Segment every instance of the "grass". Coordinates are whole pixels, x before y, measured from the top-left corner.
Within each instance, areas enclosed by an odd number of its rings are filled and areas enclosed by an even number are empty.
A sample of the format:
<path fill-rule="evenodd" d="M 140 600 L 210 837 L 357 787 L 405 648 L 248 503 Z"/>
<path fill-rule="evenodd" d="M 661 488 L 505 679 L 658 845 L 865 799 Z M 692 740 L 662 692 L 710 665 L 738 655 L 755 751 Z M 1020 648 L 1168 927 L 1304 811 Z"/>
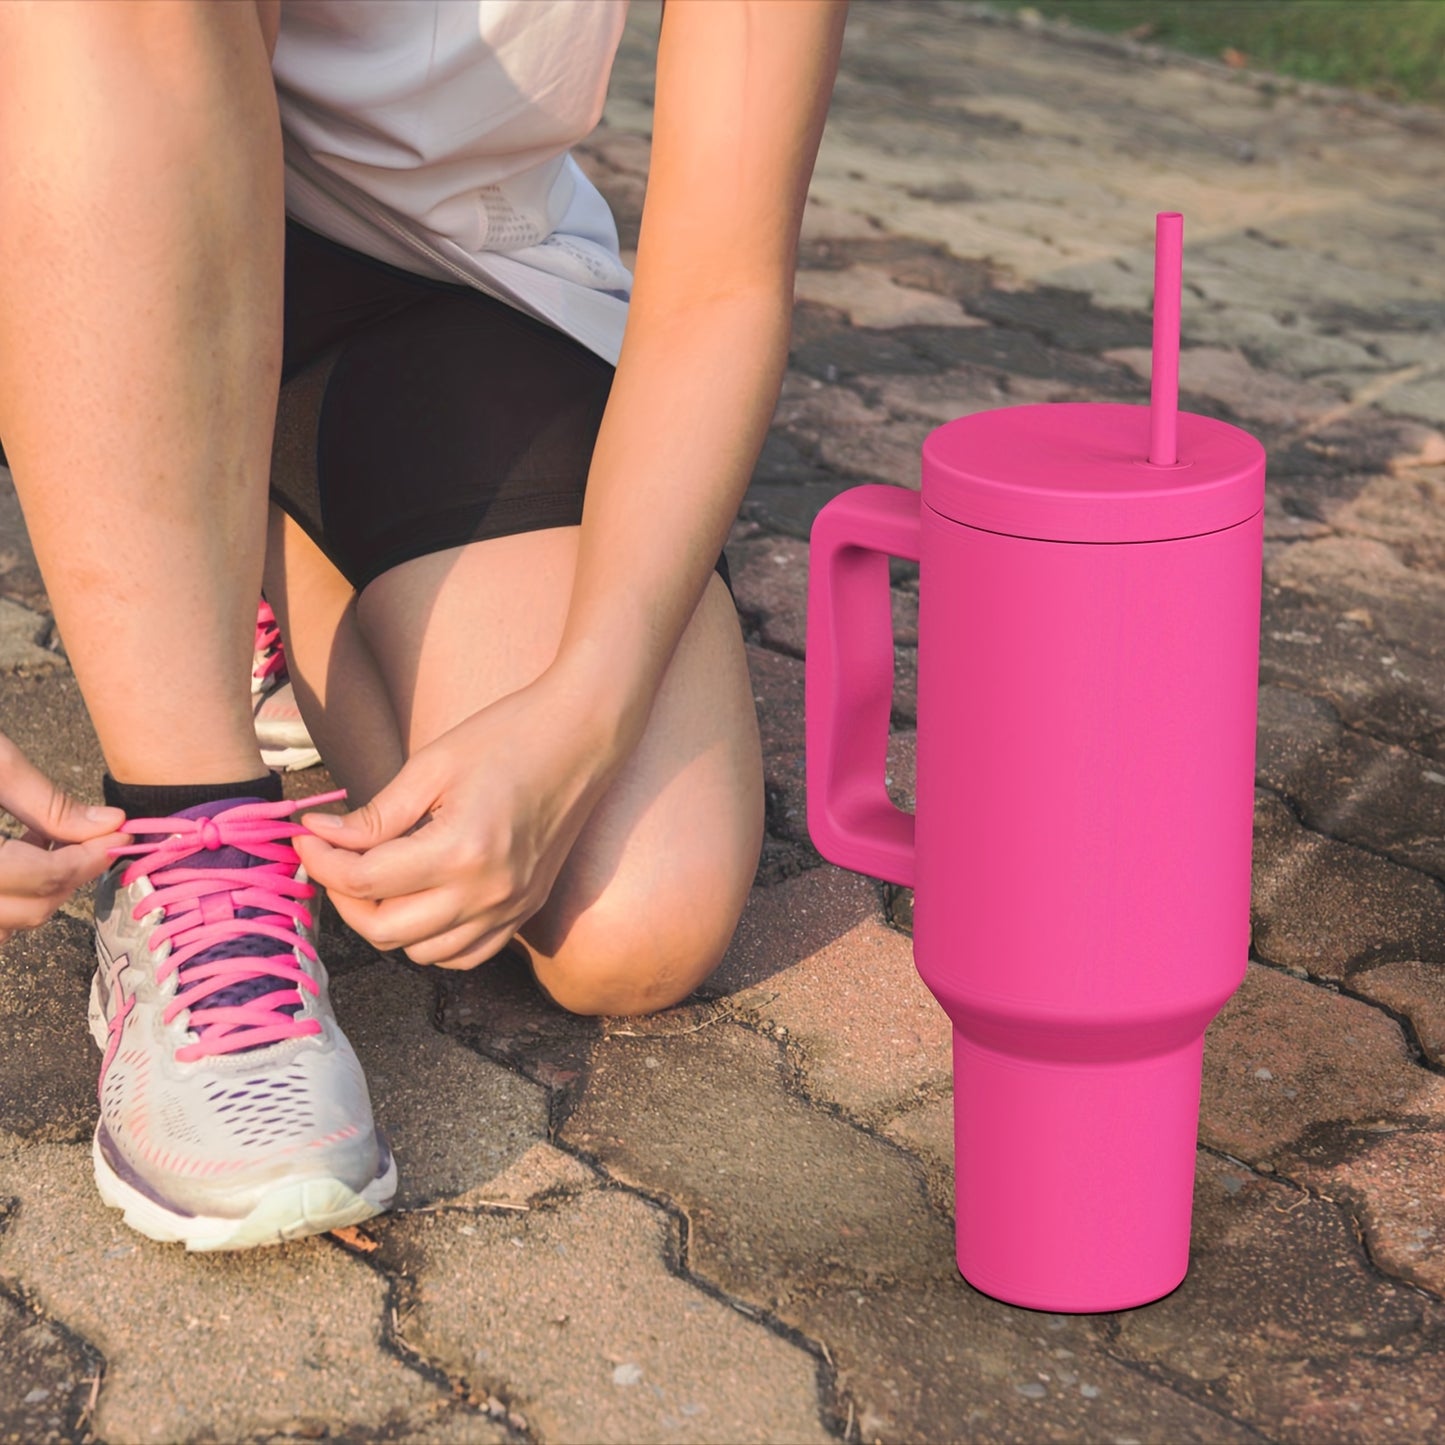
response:
<path fill-rule="evenodd" d="M 1002 9 L 1030 8 L 1049 18 L 1133 36 L 1195 54 L 1307 80 L 1365 91 L 1394 100 L 1445 105 L 1445 0 L 993 0 Z"/>

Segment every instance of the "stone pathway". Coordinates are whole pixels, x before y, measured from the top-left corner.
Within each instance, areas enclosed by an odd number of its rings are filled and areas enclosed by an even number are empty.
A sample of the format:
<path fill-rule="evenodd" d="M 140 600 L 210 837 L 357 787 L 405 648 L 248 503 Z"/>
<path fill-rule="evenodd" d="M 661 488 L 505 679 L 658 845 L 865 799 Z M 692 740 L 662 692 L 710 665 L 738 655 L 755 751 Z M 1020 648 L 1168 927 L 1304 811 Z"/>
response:
<path fill-rule="evenodd" d="M 962 5 L 858 0 L 803 236 L 792 369 L 730 552 L 749 641 L 767 755 L 769 833 L 756 891 L 728 960 L 701 997 L 651 1020 L 577 1020 L 552 1011 L 510 961 L 456 976 L 384 959 L 329 922 L 335 997 L 405 1169 L 397 1211 L 357 1233 L 240 1255 L 189 1257 L 128 1232 L 94 1195 L 88 1155 L 97 1061 L 83 1023 L 90 957 L 84 905 L 0 951 L 0 1440 L 849 1441 L 1421 1441 L 1445 1430 L 1445 253 L 1445 119 L 1317 99 L 1088 37 L 991 22 Z M 1186 212 L 1185 406 L 1252 429 L 1270 451 L 1251 966 L 1208 1037 L 1191 1274 L 1170 1298 L 1125 1315 L 1065 1318 L 1005 1307 L 965 1287 L 952 1266 L 949 1028 L 911 969 L 909 896 L 820 863 L 804 828 L 802 706 L 806 530 L 823 500 L 865 480 L 916 486 L 920 442 L 935 425 L 972 410 L 1030 401 L 1144 400 L 1153 212 Z M 7 487 L 0 487 L 0 723 L 52 774 L 93 795 L 100 763 Z M 655 9 L 638 0 L 605 118 L 583 154 L 634 242 L 645 173 Z M 916 576 L 894 571 L 899 664 L 892 779 L 901 802 L 911 791 Z M 325 784 L 314 772 L 289 781 L 298 797 Z"/>

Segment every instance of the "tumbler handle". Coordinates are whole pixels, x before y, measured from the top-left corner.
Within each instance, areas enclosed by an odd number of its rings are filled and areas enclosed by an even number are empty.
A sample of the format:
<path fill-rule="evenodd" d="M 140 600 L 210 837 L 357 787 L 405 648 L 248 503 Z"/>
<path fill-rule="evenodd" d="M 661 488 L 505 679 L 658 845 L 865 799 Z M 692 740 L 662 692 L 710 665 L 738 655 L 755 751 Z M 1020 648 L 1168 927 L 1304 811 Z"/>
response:
<path fill-rule="evenodd" d="M 835 864 L 905 886 L 914 886 L 914 815 L 896 806 L 887 796 L 885 778 L 894 671 L 894 645 L 889 594 L 888 556 L 919 560 L 921 494 L 895 486 L 865 484 L 840 494 L 821 509 L 811 530 L 805 685 L 807 817 L 809 832 L 821 855 Z"/>

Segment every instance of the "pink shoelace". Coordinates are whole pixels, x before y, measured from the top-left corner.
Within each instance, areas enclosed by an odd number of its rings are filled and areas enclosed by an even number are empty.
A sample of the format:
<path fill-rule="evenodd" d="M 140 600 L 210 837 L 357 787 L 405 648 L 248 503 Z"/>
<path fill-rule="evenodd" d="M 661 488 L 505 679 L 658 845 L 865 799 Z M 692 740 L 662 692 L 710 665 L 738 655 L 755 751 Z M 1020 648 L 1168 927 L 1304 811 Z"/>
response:
<path fill-rule="evenodd" d="M 278 624 L 273 610 L 263 597 L 259 602 L 255 636 L 254 651 L 263 658 L 253 672 L 253 677 L 261 681 L 287 670 L 287 666 Z"/>
<path fill-rule="evenodd" d="M 290 839 L 308 831 L 289 815 L 346 797 L 343 789 L 297 801 L 246 803 L 211 818 L 128 819 L 120 830 L 134 835 L 157 834 L 154 840 L 111 850 L 112 856 L 137 856 L 122 873 L 123 886 L 148 875 L 155 889 L 132 910 L 137 920 L 159 908 L 165 916 L 150 935 L 153 948 L 168 940 L 173 949 L 155 973 L 158 984 L 184 967 L 183 986 L 163 1013 L 164 1023 L 190 1008 L 190 1026 L 200 1037 L 175 1052 L 181 1062 L 320 1032 L 321 1022 L 281 1012 L 282 1005 L 302 1003 L 301 989 L 315 996 L 320 986 L 302 969 L 293 949 L 315 962 L 317 953 L 300 931 L 313 921 L 304 903 L 316 890 L 296 876 L 300 863 Z M 234 983 L 271 976 L 284 985 L 241 1006 L 196 1007 L 209 997 Z M 193 959 L 220 943 L 259 936 L 275 939 L 283 947 L 270 956 L 240 955 L 192 963 Z M 268 861 L 244 867 L 181 867 L 186 858 L 228 846 Z M 240 909 L 259 910 L 253 917 L 237 917 Z"/>

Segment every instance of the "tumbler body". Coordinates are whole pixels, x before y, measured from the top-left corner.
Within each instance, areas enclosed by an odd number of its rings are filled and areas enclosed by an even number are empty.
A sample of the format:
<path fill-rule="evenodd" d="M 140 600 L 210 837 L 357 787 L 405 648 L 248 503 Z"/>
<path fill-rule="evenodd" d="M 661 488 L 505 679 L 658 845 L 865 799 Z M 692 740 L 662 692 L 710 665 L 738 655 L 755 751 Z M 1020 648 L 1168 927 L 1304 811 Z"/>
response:
<path fill-rule="evenodd" d="M 1187 1272 L 1204 1029 L 1245 975 L 1248 951 L 1265 457 L 1257 440 L 1219 421 L 1180 413 L 1178 465 L 1150 466 L 1148 408 L 1057 404 L 978 413 L 938 428 L 924 444 L 921 500 L 887 487 L 860 487 L 824 507 L 813 530 L 807 667 L 809 831 L 829 861 L 914 886 L 914 963 L 954 1024 L 958 1266 L 985 1293 L 1028 1308 L 1089 1312 L 1130 1308 L 1169 1293 Z M 903 814 L 884 796 L 882 774 L 892 669 L 885 553 L 919 558 L 916 815 Z"/>
<path fill-rule="evenodd" d="M 985 1292 L 1021 1305 L 1060 1311 L 1128 1308 L 1170 1292 L 1187 1272 L 1203 1038 L 1206 1026 L 1242 979 L 1248 954 L 1262 514 L 1202 537 L 1118 544 L 1029 540 L 962 525 L 931 510 L 924 495 L 920 573 L 915 928 L 915 965 L 954 1022 L 958 1261 L 965 1278 Z"/>

